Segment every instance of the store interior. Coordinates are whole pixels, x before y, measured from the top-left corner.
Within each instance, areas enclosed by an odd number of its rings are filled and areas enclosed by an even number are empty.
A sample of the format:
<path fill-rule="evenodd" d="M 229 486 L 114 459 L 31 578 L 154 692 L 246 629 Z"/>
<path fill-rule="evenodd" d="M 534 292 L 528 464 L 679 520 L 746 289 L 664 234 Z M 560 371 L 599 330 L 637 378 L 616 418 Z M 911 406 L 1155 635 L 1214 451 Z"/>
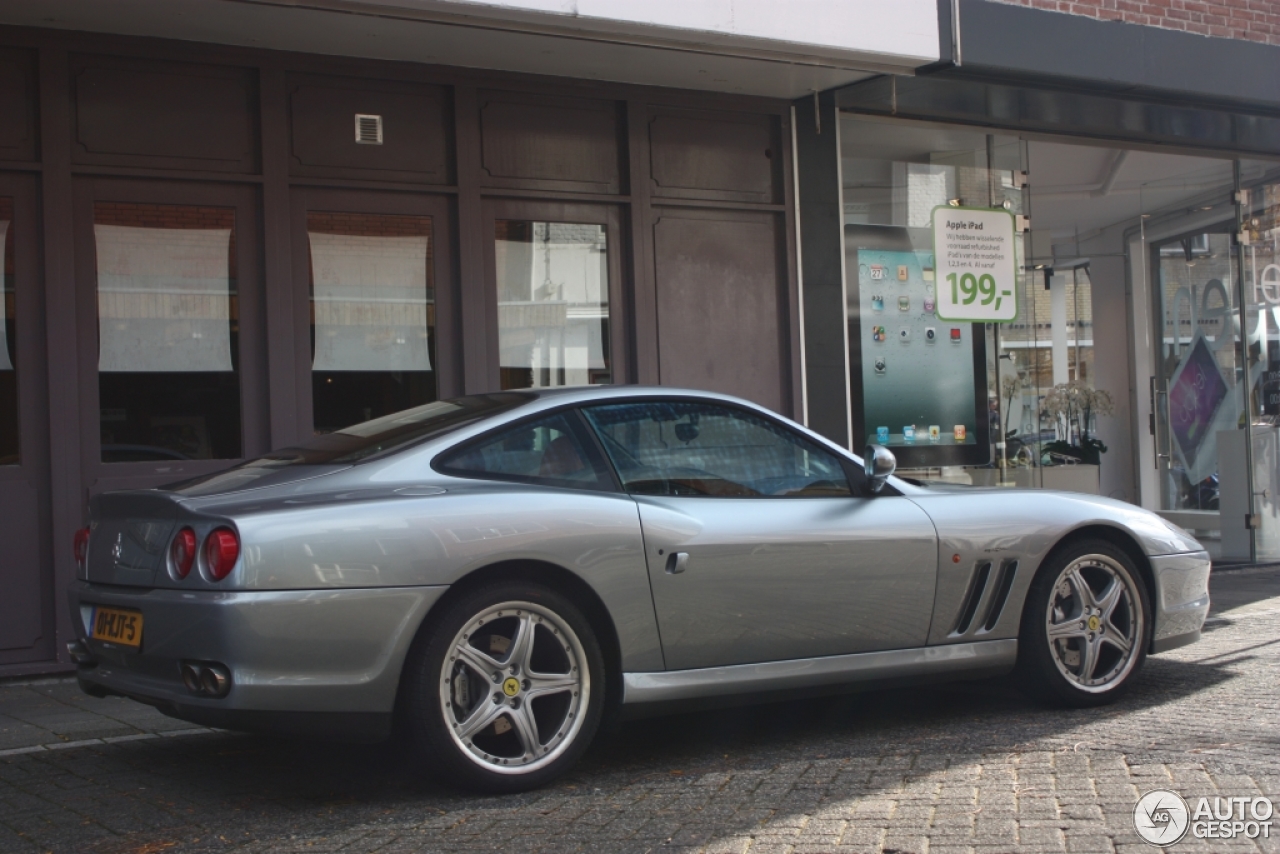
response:
<path fill-rule="evenodd" d="M 1224 494 L 1260 490 L 1239 472 L 1219 471 L 1217 435 L 1249 424 L 1256 435 L 1273 420 L 1263 409 L 1263 372 L 1277 353 L 1277 311 L 1264 284 L 1280 270 L 1266 266 L 1275 258 L 1274 206 L 1280 162 L 1239 161 L 1239 181 L 1258 236 L 1238 257 L 1231 235 L 1237 230 L 1236 160 L 1063 139 L 987 133 L 979 129 L 875 118 L 845 113 L 841 125 L 850 369 L 856 443 L 875 440 L 880 422 L 909 420 L 901 406 L 916 405 L 920 419 L 959 424 L 956 406 L 940 412 L 941 401 L 968 399 L 952 387 L 973 381 L 979 388 L 971 421 L 981 422 L 980 401 L 985 398 L 989 447 L 978 465 L 955 466 L 943 449 L 912 475 L 984 485 L 1061 488 L 1092 492 L 1158 509 L 1210 540 L 1232 539 L 1221 523 Z M 982 341 L 971 341 L 987 370 L 967 372 L 955 349 L 939 348 L 906 328 L 908 315 L 879 314 L 879 300 L 897 284 L 872 280 L 884 263 L 916 252 L 924 277 L 932 277 L 930 211 L 937 205 L 1004 208 L 1014 215 L 1021 238 L 1019 313 L 1011 324 L 986 324 Z M 1197 359 L 1216 365 L 1221 386 L 1187 427 L 1179 427 L 1179 382 Z M 1268 450 L 1257 446 L 1253 481 L 1275 477 L 1259 468 Z M 1248 354 L 1241 365 L 1238 344 L 1241 325 L 1248 327 Z M 938 323 L 939 339 L 947 339 L 945 324 L 923 313 L 923 323 Z M 928 453 L 909 448 L 908 459 L 928 459 Z M 1239 257 L 1245 260 L 1244 282 L 1235 275 Z M 1242 284 L 1246 293 L 1243 312 L 1237 295 Z M 904 324 L 895 341 L 894 323 Z"/>

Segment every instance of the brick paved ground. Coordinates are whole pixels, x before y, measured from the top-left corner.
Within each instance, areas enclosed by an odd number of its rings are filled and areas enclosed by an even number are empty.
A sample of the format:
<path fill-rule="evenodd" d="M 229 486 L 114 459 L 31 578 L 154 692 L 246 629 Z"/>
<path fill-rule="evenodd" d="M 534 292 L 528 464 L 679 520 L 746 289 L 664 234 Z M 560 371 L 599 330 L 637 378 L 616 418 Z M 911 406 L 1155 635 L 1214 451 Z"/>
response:
<path fill-rule="evenodd" d="M 296 743 L 191 728 L 129 703 L 80 697 L 64 682 L 0 686 L 0 852 L 125 852 L 540 851 L 879 852 L 1146 852 L 1130 823 L 1136 797 L 1150 788 L 1169 786 L 1185 796 L 1280 794 L 1280 569 L 1214 574 L 1214 614 L 1201 643 L 1150 660 L 1129 698 L 1104 710 L 1068 712 L 1038 709 L 1006 681 L 894 691 L 637 722 L 599 743 L 571 776 L 553 787 L 524 796 L 489 798 L 455 795 L 420 780 L 395 749 Z M 1259 843 L 1183 841 L 1174 851 L 1280 851 L 1280 838 Z"/>

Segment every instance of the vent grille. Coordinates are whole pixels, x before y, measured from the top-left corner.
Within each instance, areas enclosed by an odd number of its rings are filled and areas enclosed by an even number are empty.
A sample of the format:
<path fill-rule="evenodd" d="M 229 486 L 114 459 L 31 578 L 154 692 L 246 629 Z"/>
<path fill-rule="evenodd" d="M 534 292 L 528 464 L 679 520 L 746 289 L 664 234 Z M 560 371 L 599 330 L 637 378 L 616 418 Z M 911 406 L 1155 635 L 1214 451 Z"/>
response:
<path fill-rule="evenodd" d="M 379 145 L 383 144 L 383 123 L 381 115 L 361 114 L 355 114 L 355 142 L 359 144 L 366 144 Z"/>
<path fill-rule="evenodd" d="M 960 618 L 955 627 L 954 634 L 962 635 L 968 632 L 987 587 L 992 566 L 991 562 L 981 562 L 977 567 L 969 588 L 961 614 Z"/>
<path fill-rule="evenodd" d="M 988 610 L 987 617 L 983 624 L 983 632 L 989 632 L 994 628 L 1000 617 L 1007 601 L 1018 565 L 1018 560 L 1006 560 L 1002 564 L 994 595 Z"/>
<path fill-rule="evenodd" d="M 978 562 L 975 566 L 973 575 L 961 609 L 960 615 L 950 637 L 964 636 L 973 630 L 980 634 L 992 631 L 999 621 L 1010 594 L 1019 561 L 1015 559 L 1001 561 L 997 570 L 991 561 Z"/>

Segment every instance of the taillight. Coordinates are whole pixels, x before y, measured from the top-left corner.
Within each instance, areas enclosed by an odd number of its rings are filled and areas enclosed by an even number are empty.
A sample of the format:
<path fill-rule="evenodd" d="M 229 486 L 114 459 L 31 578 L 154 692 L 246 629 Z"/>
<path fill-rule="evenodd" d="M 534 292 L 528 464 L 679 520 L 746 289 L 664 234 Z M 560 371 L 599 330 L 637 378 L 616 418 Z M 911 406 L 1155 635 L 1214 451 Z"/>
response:
<path fill-rule="evenodd" d="M 74 535 L 73 548 L 75 560 L 80 571 L 84 572 L 87 568 L 87 560 L 90 535 L 90 528 L 85 527 L 76 531 Z"/>
<path fill-rule="evenodd" d="M 180 529 L 171 544 L 170 553 L 171 566 L 175 575 L 178 579 L 183 579 L 189 574 L 195 559 L 197 547 L 197 541 L 195 533 L 190 527 Z"/>
<path fill-rule="evenodd" d="M 230 528 L 223 527 L 213 530 L 206 538 L 204 544 L 204 556 L 205 566 L 211 578 L 216 581 L 222 580 L 231 572 L 239 556 L 240 546 L 237 536 Z"/>

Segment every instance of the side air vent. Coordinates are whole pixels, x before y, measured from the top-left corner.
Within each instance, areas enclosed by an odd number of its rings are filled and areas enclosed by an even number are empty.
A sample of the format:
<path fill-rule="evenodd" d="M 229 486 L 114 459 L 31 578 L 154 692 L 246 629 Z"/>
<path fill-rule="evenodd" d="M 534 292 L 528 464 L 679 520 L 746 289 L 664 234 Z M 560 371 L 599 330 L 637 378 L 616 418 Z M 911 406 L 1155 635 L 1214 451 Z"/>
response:
<path fill-rule="evenodd" d="M 361 144 L 383 145 L 383 123 L 381 115 L 361 114 L 355 114 L 355 142 Z"/>
<path fill-rule="evenodd" d="M 1018 565 L 1018 560 L 1006 560 L 1002 562 L 998 577 L 995 584 L 995 591 L 988 608 L 986 618 L 983 623 L 982 631 L 990 632 L 998 622 L 1007 601 Z"/>
<path fill-rule="evenodd" d="M 962 635 L 968 632 L 976 615 L 978 607 L 984 596 L 990 577 L 992 566 L 991 562 L 983 562 L 978 564 L 965 598 L 960 617 L 953 632 L 954 635 Z"/>

